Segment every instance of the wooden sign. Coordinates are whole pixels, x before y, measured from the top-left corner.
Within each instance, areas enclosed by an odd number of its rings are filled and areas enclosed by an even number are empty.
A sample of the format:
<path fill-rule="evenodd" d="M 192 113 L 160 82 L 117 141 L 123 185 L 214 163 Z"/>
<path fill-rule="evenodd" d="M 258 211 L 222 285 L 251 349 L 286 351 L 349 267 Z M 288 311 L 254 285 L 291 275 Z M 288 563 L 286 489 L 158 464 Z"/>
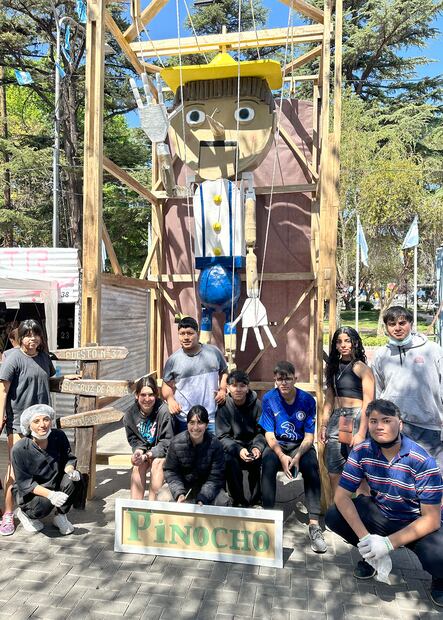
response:
<path fill-rule="evenodd" d="M 67 393 L 85 396 L 95 396 L 99 397 L 103 396 L 116 397 L 121 397 L 132 393 L 132 382 L 121 380 L 89 380 L 81 379 L 75 380 L 50 378 L 50 390 L 56 392 Z"/>
<path fill-rule="evenodd" d="M 206 506 L 201 507 L 193 504 L 144 501 L 117 498 L 115 508 L 115 539 L 114 550 L 120 552 L 212 560 L 275 567 L 279 568 L 283 567 L 282 544 L 283 511 L 260 510 Z"/>
<path fill-rule="evenodd" d="M 63 417 L 59 419 L 60 428 L 69 428 L 93 426 L 120 421 L 124 415 L 122 411 L 117 410 L 111 407 L 93 410 Z"/>
<path fill-rule="evenodd" d="M 58 360 L 73 360 L 92 361 L 115 360 L 124 360 L 128 355 L 128 348 L 121 346 L 97 346 L 95 347 L 81 347 L 77 348 L 56 350 L 55 354 Z"/>

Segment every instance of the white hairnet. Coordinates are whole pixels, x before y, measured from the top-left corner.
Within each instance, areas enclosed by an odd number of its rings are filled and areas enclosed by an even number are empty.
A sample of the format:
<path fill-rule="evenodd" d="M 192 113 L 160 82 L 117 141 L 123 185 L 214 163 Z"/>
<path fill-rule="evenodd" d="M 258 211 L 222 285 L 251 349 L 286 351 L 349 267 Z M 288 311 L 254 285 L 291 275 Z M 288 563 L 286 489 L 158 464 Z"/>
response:
<path fill-rule="evenodd" d="M 39 416 L 47 416 L 51 418 L 52 424 L 54 424 L 56 419 L 56 415 L 54 409 L 48 405 L 44 404 L 37 404 L 31 406 L 24 410 L 20 417 L 20 421 L 21 431 L 23 435 L 28 435 L 30 430 L 30 424 L 32 420 Z"/>

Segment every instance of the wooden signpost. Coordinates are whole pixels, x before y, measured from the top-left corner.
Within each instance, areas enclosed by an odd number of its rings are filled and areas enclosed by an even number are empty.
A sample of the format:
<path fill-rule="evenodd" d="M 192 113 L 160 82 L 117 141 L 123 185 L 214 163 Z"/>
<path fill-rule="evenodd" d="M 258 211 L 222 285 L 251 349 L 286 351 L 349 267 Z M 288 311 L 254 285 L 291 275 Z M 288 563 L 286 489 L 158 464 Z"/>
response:
<path fill-rule="evenodd" d="M 55 355 L 58 360 L 79 360 L 83 361 L 118 360 L 124 360 L 128 355 L 128 349 L 125 347 L 103 346 L 97 346 L 95 347 L 81 347 L 69 349 L 60 349 L 55 352 Z"/>
<path fill-rule="evenodd" d="M 59 424 L 61 428 L 75 428 L 75 453 L 77 457 L 77 467 L 87 480 L 88 490 L 87 498 L 91 499 L 94 495 L 96 472 L 96 445 L 97 441 L 96 426 L 121 420 L 123 413 L 111 407 L 99 408 L 98 397 L 104 397 L 117 399 L 132 392 L 133 382 L 127 381 L 98 379 L 98 367 L 99 361 L 112 360 L 123 360 L 128 356 L 128 350 L 124 347 L 100 346 L 87 346 L 78 348 L 58 350 L 54 353 L 58 360 L 77 360 L 81 361 L 80 379 L 50 378 L 51 391 L 79 395 L 77 413 L 60 419 Z"/>

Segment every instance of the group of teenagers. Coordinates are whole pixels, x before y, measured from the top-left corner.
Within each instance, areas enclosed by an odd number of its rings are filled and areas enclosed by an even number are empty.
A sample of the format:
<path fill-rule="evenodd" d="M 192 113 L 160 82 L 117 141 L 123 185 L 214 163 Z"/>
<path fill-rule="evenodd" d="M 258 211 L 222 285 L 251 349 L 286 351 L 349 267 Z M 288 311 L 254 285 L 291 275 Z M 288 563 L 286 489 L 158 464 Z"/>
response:
<path fill-rule="evenodd" d="M 140 378 L 135 387 L 135 401 L 122 419 L 132 451 L 131 499 L 144 499 L 148 472 L 150 476 L 148 499 L 221 506 L 274 508 L 276 497 L 276 478 L 279 471 L 290 480 L 302 474 L 308 518 L 311 550 L 325 554 L 327 546 L 320 523 L 321 484 L 315 438 L 324 446 L 325 464 L 330 478 L 333 502 L 325 516 L 325 526 L 358 548 L 361 557 L 354 569 L 356 579 L 386 578 L 392 565 L 389 554 L 401 545 L 411 549 L 432 577 L 431 597 L 435 604 L 443 607 L 443 531 L 442 527 L 443 415 L 443 349 L 412 330 L 413 318 L 409 310 L 395 305 L 383 314 L 388 343 L 378 350 L 369 368 L 360 336 L 353 328 L 343 327 L 334 332 L 326 368 L 326 394 L 321 421 L 317 420 L 316 402 L 311 395 L 297 387 L 296 369 L 288 360 L 276 363 L 274 370 L 274 387 L 260 399 L 250 388 L 249 376 L 242 370 L 228 371 L 224 357 L 216 346 L 200 343 L 197 322 L 191 317 L 183 317 L 178 324 L 179 349 L 165 363 L 161 391 L 153 377 Z M 0 534 L 14 533 L 14 512 L 26 531 L 39 531 L 44 526 L 40 519 L 55 510 L 53 522 L 63 535 L 74 530 L 66 515 L 80 493 L 81 479 L 65 433 L 55 428 L 55 413 L 49 405 L 49 386 L 25 384 L 25 379 L 14 376 L 19 370 L 29 371 L 29 356 L 48 377 L 54 372 L 48 355 L 46 366 L 36 359 L 45 352 L 41 327 L 28 321 L 19 327 L 16 353 L 11 352 L 0 368 L 0 406 L 5 414 L 12 465 L 5 481 L 5 507 Z M 33 404 L 19 392 L 32 390 Z"/>

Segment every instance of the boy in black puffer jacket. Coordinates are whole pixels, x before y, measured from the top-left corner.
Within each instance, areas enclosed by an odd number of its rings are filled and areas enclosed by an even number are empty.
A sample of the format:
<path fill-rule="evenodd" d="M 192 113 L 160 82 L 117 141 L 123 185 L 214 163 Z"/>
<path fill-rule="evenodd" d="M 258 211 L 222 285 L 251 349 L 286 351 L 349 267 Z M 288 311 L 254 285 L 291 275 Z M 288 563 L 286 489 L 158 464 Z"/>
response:
<path fill-rule="evenodd" d="M 256 505 L 260 502 L 261 495 L 260 488 L 260 477 L 261 455 L 266 446 L 266 442 L 263 433 L 258 424 L 261 413 L 261 403 L 255 392 L 249 389 L 249 376 L 243 371 L 237 370 L 230 373 L 227 380 L 228 388 L 228 395 L 224 405 L 219 407 L 216 417 L 216 435 L 221 442 L 225 451 L 226 465 L 226 474 L 229 492 L 232 498 L 235 506 L 242 506 L 246 507 Z"/>
<path fill-rule="evenodd" d="M 225 461 L 223 448 L 221 444 L 214 436 L 207 432 L 209 420 L 207 409 L 197 404 L 191 408 L 187 416 L 187 430 L 175 436 L 171 441 L 164 466 L 164 474 L 169 487 L 170 496 L 168 499 L 162 491 L 162 500 L 172 499 L 180 503 L 185 501 L 202 505 L 209 505 L 226 506 L 230 505 L 230 498 L 224 490 L 225 480 Z"/>

